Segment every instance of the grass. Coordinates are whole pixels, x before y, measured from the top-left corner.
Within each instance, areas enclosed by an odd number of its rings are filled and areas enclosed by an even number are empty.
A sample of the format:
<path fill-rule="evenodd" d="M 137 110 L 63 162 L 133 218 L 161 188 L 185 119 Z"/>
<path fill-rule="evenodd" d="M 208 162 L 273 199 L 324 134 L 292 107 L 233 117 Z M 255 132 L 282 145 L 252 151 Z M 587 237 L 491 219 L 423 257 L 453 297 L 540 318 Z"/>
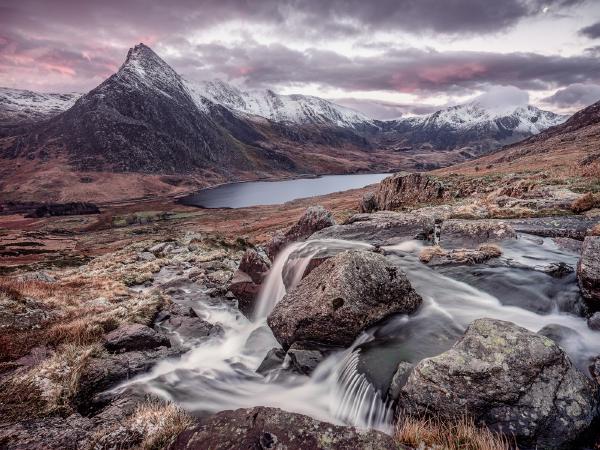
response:
<path fill-rule="evenodd" d="M 514 447 L 508 439 L 502 435 L 491 431 L 487 428 L 476 426 L 471 419 L 464 417 L 455 422 L 452 422 L 426 418 L 411 418 L 407 417 L 400 420 L 397 425 L 394 436 L 396 441 L 401 444 L 420 449 L 459 450 L 508 450 Z"/>

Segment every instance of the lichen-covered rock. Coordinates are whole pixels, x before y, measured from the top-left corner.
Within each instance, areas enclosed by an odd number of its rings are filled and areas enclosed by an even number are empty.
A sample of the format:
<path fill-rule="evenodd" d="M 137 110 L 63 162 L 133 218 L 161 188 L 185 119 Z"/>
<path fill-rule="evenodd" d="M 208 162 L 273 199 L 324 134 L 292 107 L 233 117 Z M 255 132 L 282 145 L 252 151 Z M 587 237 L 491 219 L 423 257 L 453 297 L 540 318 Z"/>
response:
<path fill-rule="evenodd" d="M 230 450 L 247 449 L 251 450 L 272 449 L 279 450 L 290 449 L 322 450 L 377 450 L 381 449 L 392 450 L 400 448 L 389 435 L 376 431 L 359 430 L 353 427 L 338 426 L 316 420 L 307 416 L 288 412 L 276 408 L 257 407 L 248 409 L 240 409 L 233 411 L 224 411 L 199 421 L 199 423 L 181 433 L 169 448 L 171 450 L 198 450 L 202 449 L 221 450 Z"/>
<path fill-rule="evenodd" d="M 392 210 L 406 206 L 415 205 L 423 203 L 432 204 L 440 201 L 444 198 L 445 190 L 443 183 L 432 176 L 420 173 L 399 173 L 386 178 L 380 182 L 375 193 L 372 202 L 376 206 L 371 210 Z"/>
<path fill-rule="evenodd" d="M 296 341 L 309 341 L 329 345 L 347 346 L 352 343 L 359 333 L 376 322 L 391 314 L 398 313 L 411 314 L 418 308 L 422 300 L 412 287 L 405 274 L 395 266 L 389 263 L 383 255 L 374 252 L 353 250 L 343 252 L 327 260 L 317 267 L 276 305 L 268 318 L 268 323 L 278 341 L 287 349 Z"/>
<path fill-rule="evenodd" d="M 499 220 L 469 220 L 451 219 L 443 222 L 441 227 L 440 238 L 440 245 L 445 248 L 470 248 L 477 247 L 484 243 L 494 243 L 516 238 L 516 233 L 512 226 L 505 221 Z"/>
<path fill-rule="evenodd" d="M 118 328 L 108 333 L 104 337 L 104 345 L 106 349 L 112 352 L 119 352 L 139 350 L 147 350 L 162 346 L 170 347 L 170 343 L 168 338 L 145 325 L 134 323 L 119 326 Z"/>
<path fill-rule="evenodd" d="M 413 370 L 401 392 L 400 405 L 404 412 L 413 415 L 430 414 L 449 419 L 457 418 L 467 413 L 479 423 L 485 423 L 492 429 L 515 437 L 520 445 L 542 448 L 561 448 L 574 440 L 589 427 L 597 413 L 598 401 L 598 387 L 575 367 L 561 349 L 551 340 L 508 322 L 490 319 L 478 319 L 470 325 L 462 338 L 448 351 L 438 356 L 421 361 Z"/>
<path fill-rule="evenodd" d="M 266 247 L 266 251 L 269 258 L 273 261 L 281 249 L 291 242 L 302 241 L 306 239 L 316 232 L 325 228 L 335 225 L 335 220 L 331 212 L 319 205 L 309 207 L 297 223 L 284 233 L 276 233 Z"/>
<path fill-rule="evenodd" d="M 359 205 L 359 213 L 371 213 L 377 211 L 378 207 L 376 197 L 374 192 L 369 192 L 364 194 Z"/>
<path fill-rule="evenodd" d="M 596 308 L 600 308 L 600 236 L 587 236 L 584 241 L 581 256 L 577 270 L 577 276 L 582 295 L 590 304 Z"/>
<path fill-rule="evenodd" d="M 432 266 L 439 265 L 465 264 L 469 265 L 474 264 L 480 264 L 490 259 L 499 257 L 502 253 L 501 249 L 495 245 L 482 245 L 477 249 L 461 249 L 445 250 L 438 246 L 430 247 L 425 247 L 421 252 L 419 256 L 421 262 Z"/>

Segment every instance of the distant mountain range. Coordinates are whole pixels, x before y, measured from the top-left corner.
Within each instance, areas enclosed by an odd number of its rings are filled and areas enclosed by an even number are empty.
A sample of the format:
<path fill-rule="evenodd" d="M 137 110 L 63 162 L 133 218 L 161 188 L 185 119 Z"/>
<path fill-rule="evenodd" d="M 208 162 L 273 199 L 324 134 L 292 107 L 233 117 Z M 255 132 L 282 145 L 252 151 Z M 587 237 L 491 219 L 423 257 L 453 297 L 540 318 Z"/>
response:
<path fill-rule="evenodd" d="M 317 174 L 429 169 L 453 164 L 527 137 L 563 121 L 567 118 L 529 106 L 506 111 L 492 111 L 474 103 L 453 107 L 425 116 L 386 121 L 374 120 L 361 113 L 320 98 L 301 95 L 280 95 L 270 90 L 245 91 L 222 81 L 195 83 L 185 80 L 147 46 L 140 44 L 130 50 L 124 63 L 117 72 L 87 94 L 41 94 L 0 87 L 0 157 L 20 161 L 19 166 L 31 169 L 33 163 L 45 165 L 61 164 L 66 171 L 177 175 L 194 174 L 197 180 L 211 182 L 300 174 Z"/>

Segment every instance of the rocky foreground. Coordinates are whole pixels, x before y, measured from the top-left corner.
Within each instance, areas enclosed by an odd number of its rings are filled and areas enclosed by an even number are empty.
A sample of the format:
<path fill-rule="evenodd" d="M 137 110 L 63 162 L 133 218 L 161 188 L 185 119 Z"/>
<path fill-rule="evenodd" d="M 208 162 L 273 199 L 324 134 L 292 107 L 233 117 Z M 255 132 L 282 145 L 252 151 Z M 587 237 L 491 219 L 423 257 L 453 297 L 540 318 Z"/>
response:
<path fill-rule="evenodd" d="M 268 322 L 280 346 L 271 351 L 257 370 L 258 376 L 280 366 L 302 376 L 310 375 L 324 358 L 349 346 L 362 331 L 389 315 L 417 313 L 423 300 L 402 271 L 388 261 L 383 247 L 415 238 L 428 244 L 421 255 L 422 264 L 443 266 L 481 264 L 501 256 L 503 244 L 524 233 L 552 238 L 556 244 L 581 253 L 578 267 L 542 267 L 535 269 L 554 277 L 576 269 L 582 300 L 581 314 L 586 314 L 590 330 L 600 329 L 600 228 L 599 197 L 524 179 L 501 186 L 455 182 L 415 174 L 390 177 L 362 200 L 359 213 L 338 223 L 323 207 L 310 208 L 295 226 L 276 234 L 264 246 L 197 233 L 178 233 L 170 239 L 141 239 L 75 268 L 16 272 L 0 279 L 0 446 L 8 448 L 169 448 L 178 449 L 295 448 L 350 449 L 406 448 L 437 444 L 424 435 L 413 431 L 417 423 L 423 428 L 441 420 L 456 436 L 465 419 L 471 442 L 485 438 L 489 448 L 574 448 L 598 445 L 600 355 L 591 362 L 587 374 L 577 368 L 560 346 L 560 336 L 535 333 L 505 321 L 482 318 L 474 321 L 450 350 L 415 364 L 399 363 L 388 392 L 399 422 L 395 439 L 383 433 L 330 424 L 275 408 L 240 409 L 200 418 L 192 417 L 172 404 L 134 389 L 110 391 L 126 380 L 143 373 L 165 358 L 178 358 L 192 347 L 224 333 L 220 324 L 207 322 L 182 301 L 184 292 L 193 292 L 201 301 L 237 305 L 248 318 L 253 315 L 257 295 L 275 259 L 289 243 L 311 239 L 361 240 L 373 247 L 313 258 L 301 278 L 269 314 Z"/>

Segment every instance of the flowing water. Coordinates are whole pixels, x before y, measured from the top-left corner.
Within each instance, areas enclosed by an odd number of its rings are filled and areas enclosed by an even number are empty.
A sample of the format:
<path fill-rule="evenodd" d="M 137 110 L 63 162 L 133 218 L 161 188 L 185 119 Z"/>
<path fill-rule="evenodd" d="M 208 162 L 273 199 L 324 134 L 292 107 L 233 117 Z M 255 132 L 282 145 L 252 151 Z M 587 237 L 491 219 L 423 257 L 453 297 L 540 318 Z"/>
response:
<path fill-rule="evenodd" d="M 331 422 L 376 428 L 387 432 L 391 431 L 392 403 L 386 397 L 387 388 L 399 361 L 414 363 L 447 350 L 462 334 L 469 323 L 478 318 L 487 317 L 508 320 L 535 332 L 548 325 L 559 325 L 575 331 L 567 334 L 561 345 L 585 373 L 589 357 L 600 354 L 600 333 L 591 331 L 578 313 L 581 304 L 574 273 L 556 279 L 543 271 L 549 264 L 561 262 L 574 267 L 578 255 L 559 248 L 550 240 L 520 234 L 519 239 L 503 245 L 503 257 L 487 265 L 430 268 L 418 261 L 418 254 L 424 243 L 411 241 L 383 249 L 389 260 L 404 270 L 416 290 L 423 298 L 423 304 L 417 314 L 393 316 L 363 333 L 349 349 L 331 355 L 320 364 L 310 377 L 295 375 L 283 369 L 275 369 L 262 376 L 256 370 L 269 350 L 279 346 L 266 323 L 266 317 L 286 291 L 299 282 L 311 259 L 324 257 L 352 248 L 370 249 L 370 244 L 336 240 L 311 241 L 291 245 L 279 255 L 263 286 L 253 320 L 248 320 L 231 304 L 209 301 L 190 290 L 187 300 L 200 316 L 213 323 L 221 323 L 225 333 L 197 344 L 179 359 L 162 361 L 149 373 L 130 381 L 147 391 L 173 401 L 190 411 L 200 414 L 251 406 L 273 406 Z"/>

